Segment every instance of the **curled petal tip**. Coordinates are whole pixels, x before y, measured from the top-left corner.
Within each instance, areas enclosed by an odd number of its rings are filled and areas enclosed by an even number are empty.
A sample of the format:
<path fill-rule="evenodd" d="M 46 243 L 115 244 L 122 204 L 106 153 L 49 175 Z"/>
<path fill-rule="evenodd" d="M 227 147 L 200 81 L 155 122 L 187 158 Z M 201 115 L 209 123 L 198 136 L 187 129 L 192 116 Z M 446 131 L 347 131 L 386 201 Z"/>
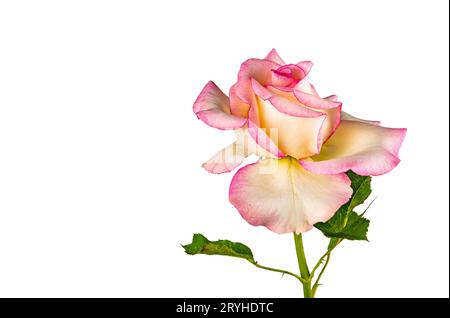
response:
<path fill-rule="evenodd" d="M 220 90 L 214 82 L 209 81 L 204 87 L 194 103 L 193 110 L 197 117 L 208 125 L 215 128 L 223 130 L 234 129 L 240 128 L 247 122 L 246 118 L 231 115 L 228 97 Z"/>

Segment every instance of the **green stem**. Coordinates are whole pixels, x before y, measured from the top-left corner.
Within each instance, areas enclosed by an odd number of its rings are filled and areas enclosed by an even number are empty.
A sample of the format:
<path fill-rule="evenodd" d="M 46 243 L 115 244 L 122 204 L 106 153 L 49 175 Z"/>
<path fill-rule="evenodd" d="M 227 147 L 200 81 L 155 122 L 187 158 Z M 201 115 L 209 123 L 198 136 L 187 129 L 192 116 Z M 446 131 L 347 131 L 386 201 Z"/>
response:
<path fill-rule="evenodd" d="M 248 260 L 249 262 L 258 268 L 266 270 L 280 273 L 284 275 L 284 274 L 292 276 L 298 279 L 302 284 L 306 281 L 303 278 L 298 275 L 295 274 L 285 270 L 278 269 L 265 266 L 259 264 L 255 261 L 251 260 Z"/>
<path fill-rule="evenodd" d="M 313 277 L 315 273 L 318 268 L 322 263 L 324 261 L 325 257 L 328 257 L 331 253 L 343 240 L 344 239 L 338 239 L 338 240 L 335 246 L 334 246 L 330 249 L 324 254 L 322 256 L 318 261 L 311 271 L 311 275 L 309 276 Z"/>
<path fill-rule="evenodd" d="M 318 276 L 315 283 L 312 288 L 312 294 L 314 298 L 316 293 L 316 292 L 318 288 L 320 285 L 319 283 L 322 276 L 329 262 L 331 254 L 328 254 L 326 258 L 326 259 L 325 263 Z"/>
<path fill-rule="evenodd" d="M 303 282 L 302 281 L 304 298 L 313 298 L 313 295 L 311 287 L 311 283 L 310 274 L 307 263 L 304 250 L 302 237 L 301 233 L 299 234 L 295 234 L 294 232 L 294 239 L 299 268 L 301 276 L 302 277 L 304 281 Z"/>
<path fill-rule="evenodd" d="M 312 293 L 313 297 L 314 297 L 317 290 L 320 285 L 319 282 L 325 270 L 328 265 L 330 259 L 331 253 L 343 240 L 344 239 L 338 239 L 336 244 L 325 253 L 319 260 L 313 268 L 310 275 L 312 281 L 312 279 L 316 271 L 320 266 L 323 262 L 325 259 L 325 262 L 312 288 Z"/>

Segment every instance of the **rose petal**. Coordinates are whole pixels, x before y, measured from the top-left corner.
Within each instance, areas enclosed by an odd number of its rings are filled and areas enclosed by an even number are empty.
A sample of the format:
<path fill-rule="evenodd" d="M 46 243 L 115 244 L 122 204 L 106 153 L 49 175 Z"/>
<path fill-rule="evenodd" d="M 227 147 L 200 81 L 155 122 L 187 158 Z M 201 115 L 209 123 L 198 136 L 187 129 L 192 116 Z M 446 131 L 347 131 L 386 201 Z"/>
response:
<path fill-rule="evenodd" d="M 325 99 L 333 102 L 339 102 L 338 100 L 338 96 L 336 95 L 332 95 L 325 97 Z M 319 96 L 318 93 L 317 96 Z"/>
<path fill-rule="evenodd" d="M 249 128 L 242 128 L 234 130 L 237 139 L 235 142 L 224 148 L 202 165 L 208 172 L 218 174 L 230 172 L 240 165 L 241 165 L 245 158 L 253 154 L 261 157 L 270 158 L 276 158 L 283 157 L 283 154 L 279 152 L 278 148 L 274 145 L 266 135 L 264 135 L 269 142 L 268 149 L 272 149 L 273 153 L 269 152 L 256 143 L 249 133 Z"/>
<path fill-rule="evenodd" d="M 341 116 L 341 120 L 356 121 L 370 124 L 375 125 L 381 125 L 381 122 L 379 121 L 374 121 L 361 119 L 351 115 L 349 113 L 343 112 L 342 112 Z"/>
<path fill-rule="evenodd" d="M 300 161 L 304 168 L 314 173 L 325 174 L 335 174 L 351 170 L 360 175 L 380 175 L 391 171 L 401 161 L 398 157 L 398 152 L 406 133 L 406 129 L 401 129 L 387 128 L 356 121 L 343 120 L 340 124 L 338 128 L 332 136 L 322 147 L 320 154 L 312 157 L 311 160 L 306 160 Z"/>
<path fill-rule="evenodd" d="M 281 87 L 294 88 L 300 80 L 301 80 L 305 77 L 307 73 L 300 67 L 294 64 L 290 64 L 281 66 L 277 69 L 272 70 L 273 74 L 272 75 L 271 85 L 277 87 L 277 86 Z"/>
<path fill-rule="evenodd" d="M 231 116 L 228 97 L 210 80 L 205 86 L 199 95 L 193 106 L 193 110 L 197 117 L 210 126 L 216 128 L 224 130 L 229 129 L 236 129 L 245 125 L 248 119 L 232 115 Z"/>
<path fill-rule="evenodd" d="M 321 129 L 321 143 L 319 147 L 320 149 L 324 143 L 331 137 L 339 126 L 342 118 L 341 117 L 341 111 L 342 107 L 340 104 L 338 107 L 324 110 L 323 111 L 326 115 L 327 116 Z"/>
<path fill-rule="evenodd" d="M 205 169 L 210 173 L 219 174 L 231 171 L 242 163 L 248 154 L 246 152 L 244 145 L 237 142 L 235 142 L 220 151 L 201 166 Z"/>
<path fill-rule="evenodd" d="M 247 118 L 250 106 L 250 105 L 241 100 L 237 95 L 236 90 L 236 88 L 237 84 L 234 84 L 230 89 L 229 94 L 230 106 L 231 114 L 232 114 L 236 116 L 243 117 Z"/>
<path fill-rule="evenodd" d="M 243 146 L 245 150 L 245 153 L 249 155 L 252 154 L 262 157 L 271 158 L 279 158 L 284 156 L 270 139 L 263 129 L 256 127 L 252 127 L 248 128 L 244 128 L 238 129 L 234 131 L 237 138 L 237 142 Z M 259 142 L 266 147 L 263 147 L 255 141 L 256 138 Z"/>
<path fill-rule="evenodd" d="M 309 61 L 304 61 L 296 64 L 298 66 L 303 69 L 305 73 L 305 77 L 301 80 L 298 83 L 295 87 L 295 89 L 306 93 L 314 95 L 315 90 L 313 86 L 309 83 L 308 76 L 310 71 L 313 65 L 313 63 Z"/>
<path fill-rule="evenodd" d="M 272 154 L 277 157 L 284 157 L 284 153 L 280 150 L 277 144 L 278 140 L 278 129 L 271 129 L 271 127 L 262 127 L 260 117 L 257 101 L 255 96 L 253 96 L 252 105 L 249 111 L 248 130 L 248 134 L 252 137 L 256 144 L 268 152 Z"/>
<path fill-rule="evenodd" d="M 310 71 L 313 66 L 313 63 L 310 61 L 303 61 L 296 64 L 296 65 L 304 70 L 305 74 L 307 75 Z"/>
<path fill-rule="evenodd" d="M 311 94 L 315 96 L 319 96 L 319 95 L 316 89 L 313 84 L 310 83 L 310 87 L 309 91 L 311 91 L 310 95 Z"/>
<path fill-rule="evenodd" d="M 314 95 L 314 89 L 312 85 L 309 81 L 307 77 L 305 77 L 293 88 L 296 90 L 298 90 L 309 94 Z"/>
<path fill-rule="evenodd" d="M 342 103 L 336 100 L 333 95 L 326 98 L 322 98 L 317 95 L 311 94 L 306 93 L 298 90 L 294 90 L 293 93 L 294 95 L 300 103 L 315 110 L 319 110 L 327 115 L 321 130 L 321 143 L 319 149 L 323 143 L 327 141 L 338 127 L 341 120 L 341 115 Z M 314 89 L 312 85 L 310 86 Z"/>
<path fill-rule="evenodd" d="M 276 93 L 262 86 L 259 82 L 254 79 L 251 79 L 252 87 L 256 95 L 261 99 L 265 101 L 269 100 L 274 107 L 279 111 L 283 113 L 291 116 L 300 117 L 318 117 L 322 116 L 322 112 L 315 111 L 304 106 L 299 103 L 295 103 L 290 99 L 284 97 L 285 92 L 279 91 L 281 92 Z"/>
<path fill-rule="evenodd" d="M 272 77 L 272 70 L 277 69 L 281 66 L 276 63 L 269 60 L 250 59 L 242 63 L 240 70 L 238 74 L 238 81 L 235 90 L 236 94 L 241 100 L 250 105 L 253 94 L 251 79 L 254 79 L 263 85 L 270 84 Z"/>
<path fill-rule="evenodd" d="M 266 159 L 254 164 L 248 165 L 240 169 L 233 178 L 230 186 L 229 195 L 230 202 L 234 205 L 244 219 L 252 225 L 257 226 L 262 225 L 277 233 L 288 233 L 293 232 L 300 233 L 308 231 L 316 222 L 324 222 L 331 218 L 340 206 L 348 201 L 352 193 L 349 178 L 344 174 L 329 176 L 312 174 L 301 167 L 297 161 L 292 158 Z"/>
<path fill-rule="evenodd" d="M 281 112 L 290 115 L 300 117 L 317 116 L 321 113 L 326 115 L 317 137 L 317 154 L 323 143 L 330 138 L 339 125 L 341 118 L 341 103 L 321 99 L 321 98 L 298 91 L 294 91 L 294 93 L 284 91 L 274 87 L 270 86 L 267 89 L 263 87 L 254 81 L 253 86 L 256 94 L 264 99 L 269 100 L 274 107 Z M 295 92 L 298 94 L 306 95 L 310 98 L 301 99 L 308 104 L 305 105 L 300 103 L 299 99 L 295 96 Z M 304 110 L 311 110 L 312 107 L 315 113 L 309 113 Z M 314 106 L 319 106 L 315 110 Z"/>
<path fill-rule="evenodd" d="M 254 81 L 255 92 L 263 96 L 256 96 L 255 101 L 255 106 L 252 105 L 249 114 L 249 128 L 254 126 L 263 128 L 270 138 L 283 154 L 291 156 L 298 159 L 307 157 L 319 153 L 322 142 L 321 128 L 326 118 L 324 113 L 314 111 L 303 106 L 292 102 L 280 95 L 273 94 L 268 90 L 261 86 L 258 82 Z"/>
<path fill-rule="evenodd" d="M 277 51 L 274 49 L 272 49 L 269 53 L 265 58 L 265 59 L 276 63 L 281 65 L 285 65 L 286 64 L 279 55 Z"/>
<path fill-rule="evenodd" d="M 297 117 L 283 113 L 277 110 L 271 102 L 274 100 L 266 101 L 259 99 L 258 106 L 259 118 L 259 122 L 258 126 L 266 129 L 270 133 L 270 137 L 282 152 L 295 158 L 304 158 L 316 154 L 320 151 L 321 138 L 320 133 L 322 125 L 325 119 L 325 114 L 318 117 Z"/>
<path fill-rule="evenodd" d="M 340 102 L 331 100 L 332 99 L 321 98 L 312 94 L 309 94 L 298 90 L 294 90 L 293 92 L 298 101 L 304 105 L 308 107 L 310 107 L 314 109 L 323 109 L 323 110 L 327 109 L 336 108 L 342 105 Z"/>

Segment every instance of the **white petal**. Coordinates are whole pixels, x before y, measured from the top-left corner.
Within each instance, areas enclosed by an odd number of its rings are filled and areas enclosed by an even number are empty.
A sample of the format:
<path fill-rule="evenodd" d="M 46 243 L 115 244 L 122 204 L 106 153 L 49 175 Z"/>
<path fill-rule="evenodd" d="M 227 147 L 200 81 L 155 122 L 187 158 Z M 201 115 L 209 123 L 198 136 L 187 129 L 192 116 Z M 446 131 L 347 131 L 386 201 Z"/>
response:
<path fill-rule="evenodd" d="M 241 164 L 247 155 L 245 149 L 242 145 L 237 142 L 235 142 L 215 154 L 215 155 L 202 165 L 202 167 L 211 173 L 218 174 L 229 172 L 231 171 Z"/>
<path fill-rule="evenodd" d="M 255 226 L 262 225 L 277 233 L 285 233 L 294 232 L 299 233 L 307 231 L 317 222 L 324 222 L 331 218 L 342 204 L 346 203 L 352 194 L 351 183 L 346 174 L 330 175 L 319 175 L 308 172 L 292 157 L 280 159 L 266 159 L 254 164 L 248 165 L 240 169 L 234 177 L 230 186 L 229 197 L 230 201 L 237 209 L 246 221 Z"/>

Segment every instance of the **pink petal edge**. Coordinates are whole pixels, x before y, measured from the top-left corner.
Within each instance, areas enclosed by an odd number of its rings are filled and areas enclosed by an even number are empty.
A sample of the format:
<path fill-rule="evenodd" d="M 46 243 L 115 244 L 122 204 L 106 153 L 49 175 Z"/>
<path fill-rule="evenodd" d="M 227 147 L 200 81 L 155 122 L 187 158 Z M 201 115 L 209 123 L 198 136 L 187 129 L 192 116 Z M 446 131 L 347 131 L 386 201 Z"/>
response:
<path fill-rule="evenodd" d="M 276 49 L 272 49 L 269 53 L 264 59 L 267 60 L 274 62 L 281 65 L 285 65 L 286 64 L 283 60 L 279 55 Z"/>
<path fill-rule="evenodd" d="M 320 109 L 329 109 L 339 107 L 343 104 L 341 102 L 335 101 L 328 99 L 321 98 L 298 90 L 294 90 L 293 92 L 298 101 L 306 106 L 313 108 Z"/>
<path fill-rule="evenodd" d="M 220 90 L 214 82 L 209 81 L 202 90 L 193 105 L 193 110 L 197 117 L 211 127 L 223 130 L 237 129 L 243 126 L 247 123 L 247 119 L 242 117 L 231 115 L 230 110 L 228 97 Z"/>
<path fill-rule="evenodd" d="M 342 204 L 346 203 L 352 194 L 351 183 L 346 174 L 326 176 L 315 175 L 302 170 L 301 166 L 293 166 L 287 170 L 291 177 L 286 176 L 286 167 L 271 173 L 265 173 L 261 171 L 262 163 L 269 160 L 264 160 L 243 167 L 238 170 L 232 179 L 229 190 L 229 200 L 248 223 L 254 226 L 264 226 L 276 233 L 301 233 L 310 230 L 316 222 L 325 222 L 331 218 Z M 284 161 L 293 159 L 280 159 Z M 295 202 L 289 202 L 292 198 Z M 281 160 L 271 159 L 275 161 Z"/>
<path fill-rule="evenodd" d="M 264 87 L 252 77 L 251 81 L 253 90 L 254 90 L 255 94 L 264 100 L 269 100 L 274 107 L 279 111 L 283 113 L 291 116 L 300 117 L 308 117 L 306 118 L 315 117 L 319 117 L 324 115 L 323 113 L 315 111 L 298 104 L 296 104 L 278 95 L 274 94 Z"/>
<path fill-rule="evenodd" d="M 360 175 L 370 175 L 375 176 L 384 174 L 389 172 L 396 167 L 399 163 L 398 153 L 407 132 L 407 128 L 388 128 L 355 121 L 348 121 L 344 120 L 334 134 L 326 144 L 331 143 L 334 150 L 341 151 L 340 155 L 335 156 L 332 152 L 327 156 L 327 150 L 324 150 L 326 159 L 319 159 L 322 153 L 318 155 L 318 159 L 307 159 L 299 161 L 306 170 L 319 174 L 337 174 L 351 170 Z M 339 129 L 347 129 L 348 124 L 355 126 L 355 134 L 357 134 L 356 129 L 360 131 L 360 136 L 354 136 L 363 140 L 367 135 L 367 142 L 354 142 L 351 135 L 342 137 Z"/>

